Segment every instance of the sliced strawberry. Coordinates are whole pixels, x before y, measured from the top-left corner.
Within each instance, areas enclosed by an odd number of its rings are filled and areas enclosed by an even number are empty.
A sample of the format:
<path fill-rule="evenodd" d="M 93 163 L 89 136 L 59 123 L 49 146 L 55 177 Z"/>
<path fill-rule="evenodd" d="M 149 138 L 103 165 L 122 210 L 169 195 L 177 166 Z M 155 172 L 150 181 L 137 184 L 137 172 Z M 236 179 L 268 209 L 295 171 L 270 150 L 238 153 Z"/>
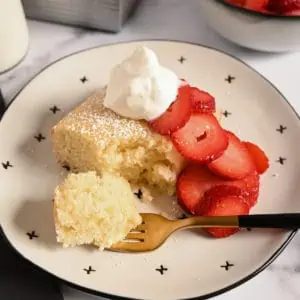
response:
<path fill-rule="evenodd" d="M 257 172 L 254 172 L 246 177 L 240 180 L 226 180 L 215 175 L 204 165 L 190 164 L 180 173 L 177 179 L 176 187 L 177 191 L 177 195 L 178 201 L 182 207 L 190 213 L 194 214 L 196 205 L 202 202 L 204 193 L 214 187 L 223 186 L 230 186 L 234 188 L 238 188 L 239 191 L 242 191 L 242 195 L 248 203 L 251 208 L 256 204 L 259 193 L 259 176 Z"/>
<path fill-rule="evenodd" d="M 184 209 L 193 214 L 194 214 L 195 210 L 195 206 L 201 201 L 203 196 L 206 191 L 215 186 L 222 184 L 224 180 L 219 178 L 213 174 L 208 170 L 206 166 L 198 165 L 194 164 L 190 164 L 181 172 L 177 179 L 176 185 L 177 193 L 177 197 L 179 202 Z"/>
<path fill-rule="evenodd" d="M 260 9 L 259 12 L 265 14 L 270 14 L 268 15 L 272 14 L 276 14 L 275 13 L 270 11 L 271 10 L 265 9 Z"/>
<path fill-rule="evenodd" d="M 226 2 L 228 2 L 234 5 L 241 6 L 245 7 L 246 8 L 251 10 L 260 11 L 265 8 L 268 4 L 269 0 L 226 0 Z"/>
<path fill-rule="evenodd" d="M 251 209 L 257 202 L 259 194 L 260 182 L 260 178 L 259 174 L 255 171 L 244 178 L 239 180 L 227 180 L 224 184 L 228 185 L 232 185 L 240 188 L 243 192 L 243 196 L 248 203 Z"/>
<path fill-rule="evenodd" d="M 154 131 L 159 133 L 163 135 L 167 135 L 179 129 L 184 126 L 189 119 L 191 115 L 192 110 L 191 108 L 190 89 L 188 85 L 181 85 L 178 90 L 178 94 L 176 99 L 170 106 L 166 112 L 159 117 L 155 119 L 148 122 L 150 126 Z"/>
<path fill-rule="evenodd" d="M 220 157 L 228 146 L 228 139 L 227 135 L 221 127 L 214 115 L 210 114 L 193 113 L 187 123 L 183 127 L 172 134 L 171 137 L 174 145 L 177 149 L 185 158 L 201 163 L 205 163 Z"/>
<path fill-rule="evenodd" d="M 268 158 L 262 149 L 258 146 L 250 142 L 243 142 L 244 146 L 245 145 L 252 156 L 257 169 L 258 173 L 263 174 L 269 167 L 269 160 Z"/>
<path fill-rule="evenodd" d="M 210 94 L 195 87 L 191 87 L 190 90 L 191 90 L 191 94 L 190 94 L 192 102 L 192 108 L 194 112 L 207 113 L 214 113 L 216 110 L 215 105 L 215 101 L 214 97 L 210 95 Z"/>
<path fill-rule="evenodd" d="M 237 188 L 231 188 L 227 186 L 219 186 L 221 187 L 216 187 L 205 193 L 203 201 L 196 206 L 196 214 L 202 216 L 227 216 L 244 215 L 249 214 L 250 209 L 248 204 L 245 200 L 241 195 L 241 190 Z M 239 231 L 239 228 L 217 228 L 206 228 L 205 230 L 215 237 L 220 238 L 227 237 Z"/>
<path fill-rule="evenodd" d="M 299 10 L 300 8 L 300 0 L 269 0 L 268 9 L 272 11 L 280 14 L 284 14 L 290 12 L 290 11 Z"/>
<path fill-rule="evenodd" d="M 208 165 L 211 170 L 217 174 L 225 177 L 231 179 L 241 179 L 245 177 L 256 170 L 256 167 L 253 159 L 247 148 L 232 132 L 226 131 L 229 140 L 229 144 L 226 150 L 222 156 L 213 161 Z"/>
<path fill-rule="evenodd" d="M 245 0 L 225 0 L 225 2 L 227 2 L 231 4 L 239 6 L 243 6 L 245 4 Z"/>
<path fill-rule="evenodd" d="M 285 13 L 285 15 L 290 16 L 299 16 L 300 14 L 300 9 L 296 9 L 298 10 L 293 10 Z"/>
<path fill-rule="evenodd" d="M 212 200 L 217 198 L 231 196 L 242 197 L 243 199 L 243 194 L 244 194 L 242 189 L 236 186 L 232 185 L 226 185 L 226 183 L 221 183 L 223 184 L 217 185 L 212 187 L 204 193 L 202 200 L 202 201 L 198 202 L 195 209 L 198 216 L 204 215 L 207 211 L 208 210 Z"/>
<path fill-rule="evenodd" d="M 251 10 L 259 11 L 265 8 L 268 4 L 269 0 L 245 0 L 244 3 L 244 7 Z"/>

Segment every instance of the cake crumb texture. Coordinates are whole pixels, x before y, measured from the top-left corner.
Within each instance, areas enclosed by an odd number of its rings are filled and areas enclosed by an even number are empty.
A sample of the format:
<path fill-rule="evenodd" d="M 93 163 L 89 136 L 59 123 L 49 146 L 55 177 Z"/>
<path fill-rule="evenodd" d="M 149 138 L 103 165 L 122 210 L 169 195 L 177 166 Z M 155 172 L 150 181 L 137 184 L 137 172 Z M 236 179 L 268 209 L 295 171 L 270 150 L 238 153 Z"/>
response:
<path fill-rule="evenodd" d="M 100 176 L 94 171 L 75 174 L 70 172 L 65 180 L 55 189 L 54 196 L 54 216 L 57 241 L 65 247 L 72 247 L 77 245 L 90 244 L 98 247 L 102 250 L 109 247 L 125 238 L 129 231 L 141 224 L 142 220 L 136 207 L 137 201 L 131 190 L 130 184 L 123 178 L 105 172 Z"/>

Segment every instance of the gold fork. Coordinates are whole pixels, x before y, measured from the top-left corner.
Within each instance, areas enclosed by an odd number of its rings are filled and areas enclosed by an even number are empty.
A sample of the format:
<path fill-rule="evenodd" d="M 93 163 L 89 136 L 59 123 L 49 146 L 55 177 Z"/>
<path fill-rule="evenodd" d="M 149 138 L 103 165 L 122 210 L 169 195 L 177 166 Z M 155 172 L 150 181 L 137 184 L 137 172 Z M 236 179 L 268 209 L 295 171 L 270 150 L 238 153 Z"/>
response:
<path fill-rule="evenodd" d="M 142 224 L 138 226 L 127 235 L 125 240 L 115 244 L 108 249 L 111 250 L 121 252 L 146 252 L 154 250 L 161 246 L 172 233 L 180 229 L 196 227 L 205 228 L 210 227 L 214 227 L 265 228 L 300 229 L 300 213 L 284 214 L 245 215 L 237 216 L 196 217 L 194 217 L 178 220 L 170 220 L 158 214 L 146 213 L 141 214 L 143 220 Z"/>

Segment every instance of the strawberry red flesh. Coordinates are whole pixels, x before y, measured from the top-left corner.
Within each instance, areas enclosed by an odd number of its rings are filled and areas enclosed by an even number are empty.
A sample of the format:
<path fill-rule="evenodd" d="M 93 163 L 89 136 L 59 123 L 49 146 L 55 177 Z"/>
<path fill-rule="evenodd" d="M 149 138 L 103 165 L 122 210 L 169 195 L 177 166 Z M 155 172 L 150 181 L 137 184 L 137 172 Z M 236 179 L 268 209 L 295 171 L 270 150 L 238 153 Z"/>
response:
<path fill-rule="evenodd" d="M 196 206 L 196 215 L 205 216 L 228 216 L 245 215 L 249 214 L 250 209 L 248 204 L 245 200 L 241 195 L 241 189 L 234 187 L 236 188 L 225 186 L 218 186 L 220 187 L 215 187 L 205 193 L 203 201 Z M 210 228 L 204 229 L 208 232 L 215 237 L 220 238 L 226 237 L 230 236 L 239 231 L 239 228 L 217 228 Z"/>
<path fill-rule="evenodd" d="M 226 0 L 226 2 L 228 2 L 234 5 L 241 6 L 245 7 L 246 8 L 251 10 L 260 11 L 265 8 L 268 4 L 269 0 Z"/>
<path fill-rule="evenodd" d="M 255 172 L 240 180 L 226 180 L 213 174 L 205 165 L 190 164 L 179 174 L 176 185 L 178 202 L 187 212 L 194 214 L 195 212 L 195 207 L 202 202 L 205 192 L 215 187 L 224 186 L 235 188 L 242 192 L 242 196 L 247 202 L 250 207 L 253 207 L 257 201 L 259 193 L 259 176 L 257 172 Z"/>
<path fill-rule="evenodd" d="M 180 129 L 172 133 L 171 138 L 176 149 L 186 158 L 193 161 L 201 163 L 205 163 L 220 157 L 228 146 L 228 139 L 227 135 L 221 127 L 214 115 L 210 114 L 193 113 L 187 123 Z"/>
<path fill-rule="evenodd" d="M 239 180 L 234 180 L 232 181 L 228 180 L 223 184 L 232 185 L 238 187 L 243 190 L 243 196 L 251 208 L 257 203 L 258 198 L 259 194 L 260 182 L 260 177 L 258 173 L 257 172 L 253 172 L 244 178 Z"/>
<path fill-rule="evenodd" d="M 265 8 L 268 4 L 269 0 L 245 0 L 244 3 L 244 7 L 251 10 L 260 11 Z"/>
<path fill-rule="evenodd" d="M 299 16 L 300 14 L 300 9 L 296 9 L 298 10 L 292 10 L 288 12 L 285 13 L 285 15 L 290 16 Z"/>
<path fill-rule="evenodd" d="M 232 132 L 226 131 L 227 136 L 229 140 L 229 144 L 227 148 L 223 154 L 218 158 L 213 161 L 208 165 L 211 170 L 215 173 L 226 178 L 233 179 L 241 179 L 245 177 L 256 170 L 256 167 L 253 159 L 247 148 Z"/>
<path fill-rule="evenodd" d="M 300 8 L 300 0 L 269 0 L 268 8 L 269 10 L 280 14 L 284 14 L 295 10 L 299 10 Z"/>
<path fill-rule="evenodd" d="M 194 214 L 195 210 L 195 206 L 201 201 L 203 196 L 205 192 L 216 185 L 220 184 L 224 181 L 213 174 L 208 170 L 206 166 L 198 165 L 194 164 L 190 164 L 179 174 L 176 185 L 177 195 L 178 201 L 184 209 L 190 213 Z"/>
<path fill-rule="evenodd" d="M 226 0 L 224 1 L 234 5 L 240 6 L 244 6 L 245 2 L 245 0 Z"/>
<path fill-rule="evenodd" d="M 225 183 L 218 185 L 212 187 L 206 191 L 203 195 L 202 201 L 198 202 L 198 203 L 195 208 L 197 216 L 205 215 L 205 214 L 209 208 L 209 207 L 214 199 L 230 196 L 243 197 L 243 190 L 240 188 L 236 186 L 232 185 L 226 185 Z"/>
<path fill-rule="evenodd" d="M 191 98 L 193 111 L 197 112 L 206 113 L 214 113 L 216 110 L 215 101 L 214 97 L 210 95 L 210 94 L 195 87 L 190 87 L 191 92 L 190 96 Z"/>
<path fill-rule="evenodd" d="M 190 94 L 190 88 L 188 85 L 184 85 L 178 88 L 178 94 L 176 99 L 164 113 L 159 117 L 155 119 L 148 122 L 148 123 L 152 130 L 163 135 L 168 135 L 184 126 L 189 119 L 191 115 L 192 109 Z"/>
<path fill-rule="evenodd" d="M 252 156 L 257 169 L 258 173 L 263 174 L 269 167 L 269 160 L 268 158 L 262 149 L 258 146 L 250 142 L 244 142 L 243 144 L 245 145 Z"/>

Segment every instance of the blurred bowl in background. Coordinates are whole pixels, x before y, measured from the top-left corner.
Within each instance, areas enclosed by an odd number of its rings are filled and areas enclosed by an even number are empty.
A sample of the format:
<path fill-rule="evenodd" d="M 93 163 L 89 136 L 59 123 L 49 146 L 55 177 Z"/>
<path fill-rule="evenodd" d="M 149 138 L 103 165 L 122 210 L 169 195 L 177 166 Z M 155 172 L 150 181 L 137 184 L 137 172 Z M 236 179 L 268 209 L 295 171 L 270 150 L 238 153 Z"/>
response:
<path fill-rule="evenodd" d="M 264 13 L 250 10 L 240 6 L 236 6 L 228 3 L 223 0 L 198 0 L 202 11 L 202 15 L 206 20 L 210 27 L 227 39 L 241 46 L 260 51 L 275 52 L 283 52 L 300 51 L 300 15 L 280 15 Z"/>

